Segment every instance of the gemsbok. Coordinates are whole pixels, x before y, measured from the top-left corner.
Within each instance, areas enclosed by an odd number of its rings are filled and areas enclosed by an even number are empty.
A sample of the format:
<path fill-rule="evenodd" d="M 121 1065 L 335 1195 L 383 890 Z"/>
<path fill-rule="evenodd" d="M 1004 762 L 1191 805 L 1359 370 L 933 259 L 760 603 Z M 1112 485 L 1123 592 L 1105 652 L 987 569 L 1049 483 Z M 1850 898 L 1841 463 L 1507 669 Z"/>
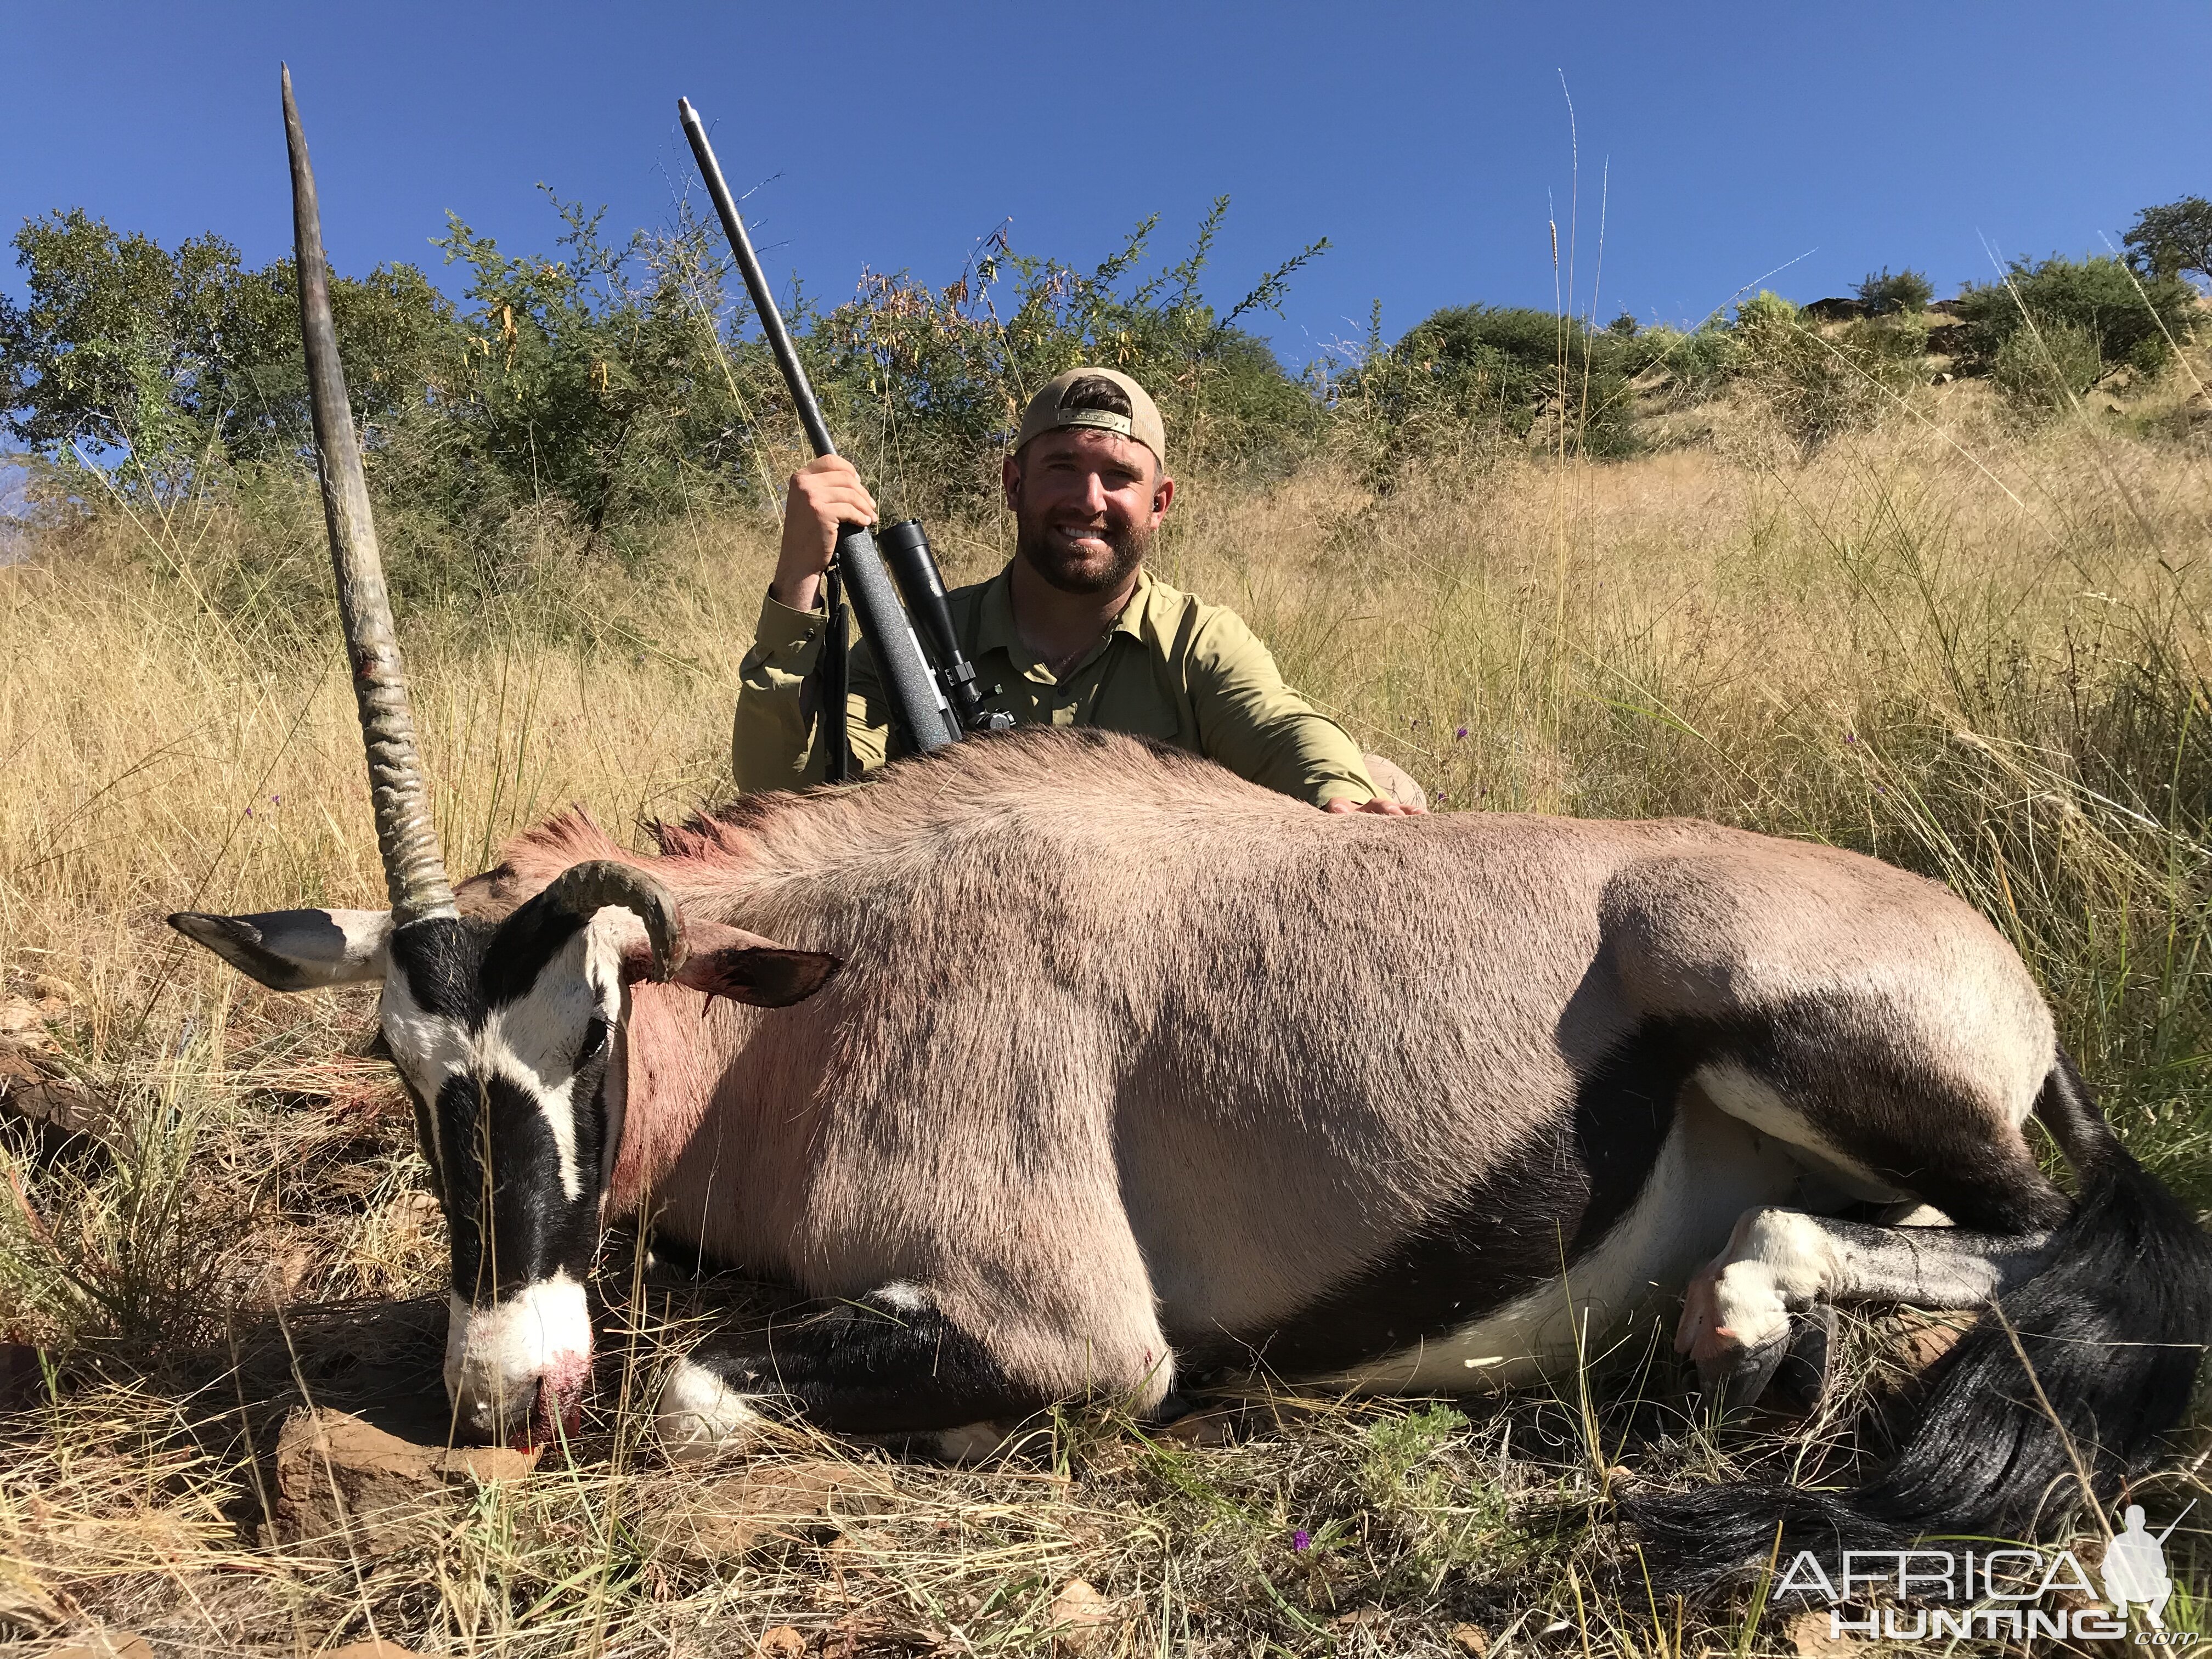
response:
<path fill-rule="evenodd" d="M 331 323 L 313 183 L 287 81 L 300 283 L 325 501 L 392 908 L 171 918 L 187 936 L 276 989 L 380 983 L 382 1035 L 414 1109 L 451 1232 L 453 1312 L 445 1376 L 459 1421 L 477 1435 L 551 1434 L 576 1411 L 593 1345 L 586 1286 L 609 1224 L 642 1214 L 701 1252 L 834 1303 L 751 1355 L 678 1367 L 660 1395 L 660 1428 L 678 1452 L 739 1440 L 771 1408 L 854 1434 L 975 1437 L 1050 1403 L 1105 1394 L 1152 1410 L 1182 1372 L 1229 1364 L 1373 1390 L 1438 1393 L 1527 1381 L 1684 1297 L 1676 1339 L 1711 1391 L 1752 1401 L 1792 1352 L 1819 1369 L 1838 1302 L 1991 1309 L 1932 1371 L 1917 1426 L 1885 1475 L 1854 1493 L 1735 1486 L 1632 1505 L 1644 1531 L 1693 1574 L 1768 1558 L 1778 1529 L 1872 1548 L 1930 1532 L 2016 1533 L 2067 1496 L 2077 1455 L 2101 1492 L 2141 1466 L 2182 1417 L 2212 1320 L 2212 1239 L 2120 1144 L 2057 1047 L 2047 1005 L 2018 956 L 1975 911 L 1935 884 L 1860 855 L 1686 821 L 1628 823 L 1464 812 L 1413 819 L 1333 818 L 1163 746 L 1096 732 L 1018 731 L 890 766 L 866 785 L 757 796 L 661 834 L 658 856 L 631 854 L 573 813 L 520 836 L 495 870 L 450 889 L 433 829 Z M 2025 1126 L 2038 1118 L 2079 1177 L 2071 1199 L 2039 1170 Z"/>

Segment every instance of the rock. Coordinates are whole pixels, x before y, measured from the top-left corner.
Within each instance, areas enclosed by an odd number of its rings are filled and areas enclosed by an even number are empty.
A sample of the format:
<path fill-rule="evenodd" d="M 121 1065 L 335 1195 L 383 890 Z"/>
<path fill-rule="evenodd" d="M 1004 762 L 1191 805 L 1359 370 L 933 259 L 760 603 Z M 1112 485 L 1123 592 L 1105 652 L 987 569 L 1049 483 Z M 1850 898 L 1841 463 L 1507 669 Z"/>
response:
<path fill-rule="evenodd" d="M 11 1120 L 28 1127 L 36 1135 L 36 1156 L 47 1160 L 71 1147 L 71 1143 L 105 1142 L 113 1132 L 115 1115 L 111 1105 L 88 1086 L 61 1074 L 57 1063 L 19 1045 L 12 1048 L 0 1047 L 0 1120 Z"/>
<path fill-rule="evenodd" d="M 1489 1633 L 1481 1626 L 1469 1623 L 1462 1623 L 1454 1626 L 1449 1632 L 1449 1638 L 1454 1645 L 1473 1659 L 1486 1659 L 1490 1645 Z"/>
<path fill-rule="evenodd" d="M 1115 1603 L 1080 1577 L 1070 1579 L 1055 1595 L 1048 1610 L 1053 1652 L 1078 1659 L 1103 1650 L 1109 1641 L 1118 1618 Z"/>
<path fill-rule="evenodd" d="M 1789 1621 L 1784 1632 L 1794 1651 L 1804 1659 L 1827 1659 L 1852 1652 L 1857 1645 L 1854 1638 L 1831 1635 L 1831 1612 L 1824 1610 L 1803 1612 Z"/>
<path fill-rule="evenodd" d="M 848 1517 L 883 1512 L 895 1496 L 890 1480 L 880 1470 L 868 1466 L 823 1460 L 758 1467 L 687 1492 L 639 1516 L 635 1529 L 651 1547 L 702 1565 L 715 1565 L 738 1559 L 762 1543 L 816 1534 Z"/>
<path fill-rule="evenodd" d="M 45 1368 L 40 1350 L 30 1344 L 16 1340 L 0 1342 L 0 1411 L 22 1410 L 37 1405 L 46 1392 Z"/>
<path fill-rule="evenodd" d="M 1917 1377 L 1949 1351 L 1976 1320 L 1972 1312 L 1934 1314 L 1909 1311 L 1897 1315 L 1894 1330 L 1881 1341 L 1882 1358 L 1912 1377 Z"/>
<path fill-rule="evenodd" d="M 1854 298 L 1831 297 L 1812 301 L 1798 309 L 1802 317 L 1817 323 L 1841 322 L 1862 319 L 1869 314 L 1870 308 L 1866 302 Z"/>
<path fill-rule="evenodd" d="M 154 1659 L 154 1651 L 148 1639 L 136 1633 L 104 1628 L 94 1631 L 88 1639 L 49 1650 L 48 1659 Z"/>
<path fill-rule="evenodd" d="M 424 1446 L 392 1435 L 349 1413 L 301 1407 L 287 1419 L 277 1444 L 275 1529 L 280 1542 L 303 1543 L 347 1536 L 355 1547 L 372 1555 L 392 1553 L 420 1541 L 428 1524 L 448 1501 L 448 1489 L 459 1484 L 516 1479 L 531 1472 L 539 1454 L 504 1448 Z"/>
<path fill-rule="evenodd" d="M 0 998 L 0 1044 L 31 1048 L 46 1046 L 45 1014 L 35 1004 L 22 998 Z"/>
<path fill-rule="evenodd" d="M 767 1630 L 761 1638 L 757 1651 L 762 1659 L 804 1659 L 805 1639 L 799 1631 L 790 1626 L 778 1626 Z"/>
<path fill-rule="evenodd" d="M 428 1659 L 412 1650 L 383 1638 L 372 1638 L 368 1640 L 352 1643 L 325 1651 L 321 1659 Z"/>

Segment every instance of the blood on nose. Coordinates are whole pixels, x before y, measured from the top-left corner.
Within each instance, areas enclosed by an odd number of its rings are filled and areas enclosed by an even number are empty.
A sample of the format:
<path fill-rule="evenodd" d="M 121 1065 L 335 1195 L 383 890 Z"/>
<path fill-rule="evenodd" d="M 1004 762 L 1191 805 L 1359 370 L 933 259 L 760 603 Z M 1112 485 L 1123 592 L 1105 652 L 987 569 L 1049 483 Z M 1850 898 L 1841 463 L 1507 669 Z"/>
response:
<path fill-rule="evenodd" d="M 530 1451 L 573 1438 L 580 1430 L 582 1400 L 588 1377 L 589 1360 L 574 1355 L 557 1364 L 540 1377 L 531 1412 L 515 1425 L 507 1442 L 514 1450 Z"/>

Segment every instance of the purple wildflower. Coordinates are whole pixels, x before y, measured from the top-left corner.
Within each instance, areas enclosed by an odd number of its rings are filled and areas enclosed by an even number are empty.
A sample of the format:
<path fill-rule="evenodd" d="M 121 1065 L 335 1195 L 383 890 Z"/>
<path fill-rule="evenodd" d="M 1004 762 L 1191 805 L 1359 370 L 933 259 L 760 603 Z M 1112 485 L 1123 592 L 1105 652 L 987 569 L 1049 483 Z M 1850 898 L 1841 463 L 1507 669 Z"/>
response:
<path fill-rule="evenodd" d="M 1309 1533 L 1301 1528 L 1293 1531 L 1291 1542 L 1294 1552 L 1304 1552 L 1310 1547 L 1311 1540 Z"/>
<path fill-rule="evenodd" d="M 1464 739 L 1468 734 L 1468 727 L 1462 725 L 1456 729 L 1455 735 L 1455 739 Z"/>

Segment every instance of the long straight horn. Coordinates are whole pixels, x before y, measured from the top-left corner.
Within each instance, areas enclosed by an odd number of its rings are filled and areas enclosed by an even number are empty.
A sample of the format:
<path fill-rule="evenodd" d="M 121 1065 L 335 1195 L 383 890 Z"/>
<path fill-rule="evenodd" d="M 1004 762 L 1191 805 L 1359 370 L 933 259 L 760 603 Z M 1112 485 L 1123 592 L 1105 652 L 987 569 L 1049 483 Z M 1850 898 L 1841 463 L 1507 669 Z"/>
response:
<path fill-rule="evenodd" d="M 283 102 L 290 164 L 295 226 L 295 261 L 314 435 L 340 613 L 368 756 L 375 825 L 396 926 L 457 914 L 435 835 L 425 780 L 413 732 L 405 684 L 332 318 L 315 186 L 287 66 L 283 70 Z"/>

